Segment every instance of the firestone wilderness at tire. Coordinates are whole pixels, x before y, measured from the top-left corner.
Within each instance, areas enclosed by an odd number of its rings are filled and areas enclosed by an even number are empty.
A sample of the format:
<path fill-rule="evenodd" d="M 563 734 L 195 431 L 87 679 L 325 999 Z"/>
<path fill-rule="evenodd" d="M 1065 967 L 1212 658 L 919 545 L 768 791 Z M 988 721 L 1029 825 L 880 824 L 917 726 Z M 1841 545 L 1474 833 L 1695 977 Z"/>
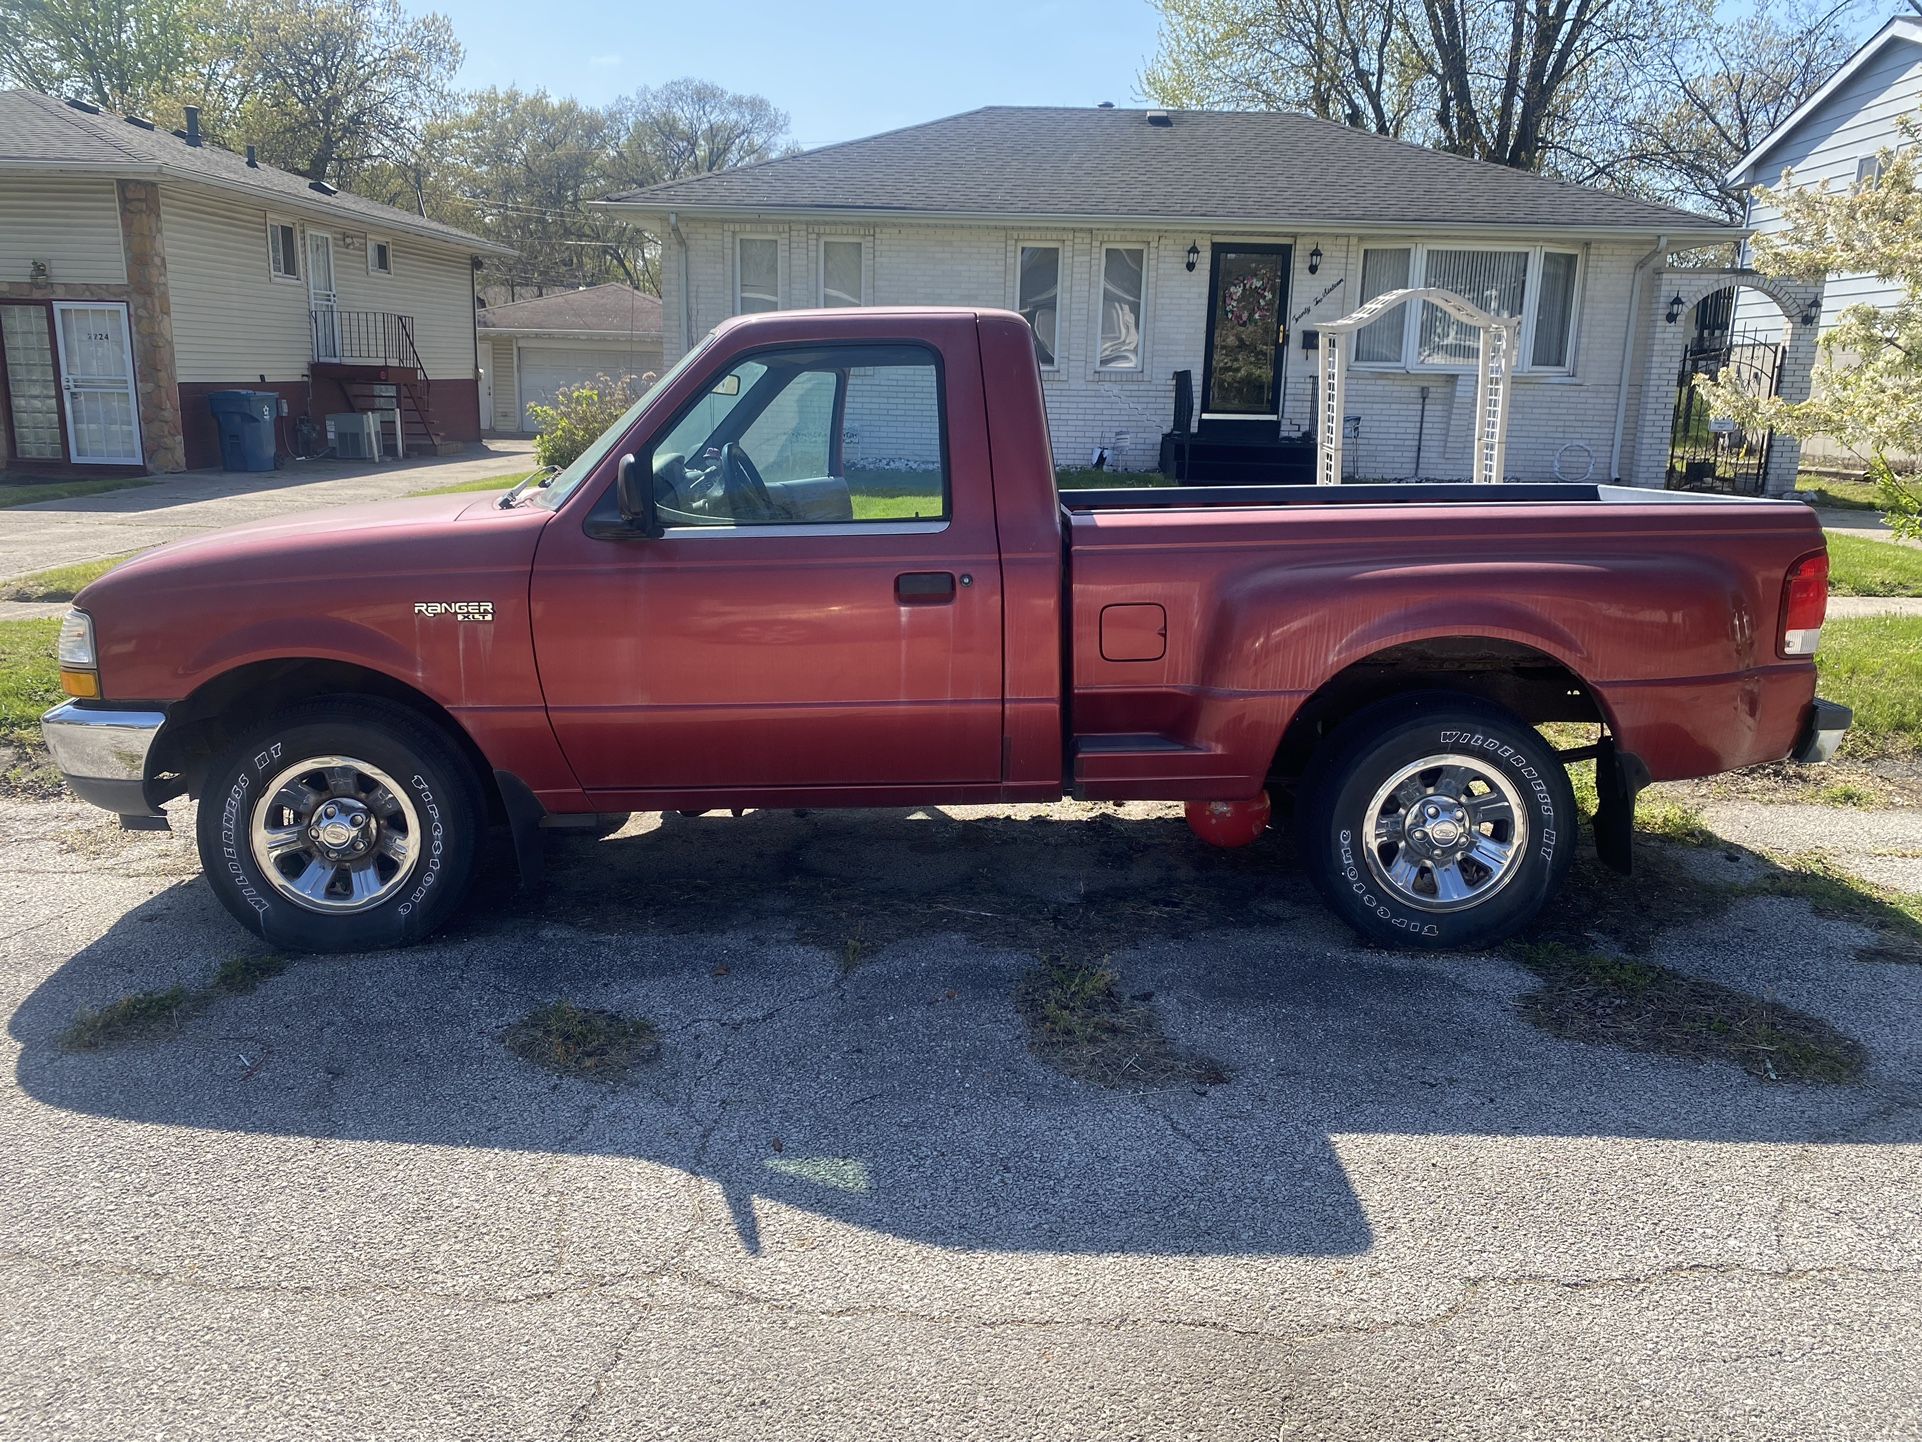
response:
<path fill-rule="evenodd" d="M 1388 945 L 1444 949 L 1490 945 L 1526 925 L 1557 893 L 1572 860 L 1578 832 L 1573 789 L 1555 750 L 1529 725 L 1494 705 L 1446 693 L 1423 693 L 1382 702 L 1359 713 L 1330 738 L 1315 759 L 1298 814 L 1298 836 L 1304 865 L 1333 910 L 1366 938 Z"/>
<path fill-rule="evenodd" d="M 211 767 L 199 804 L 197 840 L 204 871 L 224 907 L 244 925 L 275 945 L 308 952 L 370 950 L 410 944 L 428 935 L 458 908 L 473 872 L 486 812 L 472 770 L 453 744 L 436 728 L 403 708 L 362 700 L 332 697 L 281 715 L 238 742 Z"/>

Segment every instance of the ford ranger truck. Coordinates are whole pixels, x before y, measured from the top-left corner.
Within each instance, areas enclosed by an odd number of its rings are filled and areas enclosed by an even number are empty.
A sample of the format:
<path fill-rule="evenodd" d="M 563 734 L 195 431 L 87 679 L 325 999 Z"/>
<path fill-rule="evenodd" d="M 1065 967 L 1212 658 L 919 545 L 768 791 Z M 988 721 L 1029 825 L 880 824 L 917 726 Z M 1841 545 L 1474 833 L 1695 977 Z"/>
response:
<path fill-rule="evenodd" d="M 163 802 L 193 796 L 203 870 L 229 912 L 274 945 L 317 952 L 379 948 L 420 940 L 460 906 L 489 826 L 509 828 L 525 881 L 538 877 L 541 829 L 646 810 L 1163 800 L 1258 823 L 1271 790 L 1291 796 L 1303 868 L 1333 909 L 1367 938 L 1430 948 L 1485 945 L 1551 905 L 1578 843 L 1569 762 L 1597 761 L 1596 843 L 1605 861 L 1626 867 L 1634 796 L 1644 784 L 1832 753 L 1850 717 L 1814 695 L 1828 569 L 1822 532 L 1804 505 L 1582 485 L 1290 486 L 1058 492 L 1032 335 L 1020 316 L 991 310 L 873 309 L 775 313 L 727 321 L 695 347 L 574 463 L 508 494 L 422 497 L 250 524 L 150 551 L 86 587 L 63 625 L 58 654 L 68 701 L 45 717 L 46 741 L 75 793 L 138 826 L 165 827 Z M 1598 744 L 1560 753 L 1536 727 L 1551 722 L 1593 723 Z"/>

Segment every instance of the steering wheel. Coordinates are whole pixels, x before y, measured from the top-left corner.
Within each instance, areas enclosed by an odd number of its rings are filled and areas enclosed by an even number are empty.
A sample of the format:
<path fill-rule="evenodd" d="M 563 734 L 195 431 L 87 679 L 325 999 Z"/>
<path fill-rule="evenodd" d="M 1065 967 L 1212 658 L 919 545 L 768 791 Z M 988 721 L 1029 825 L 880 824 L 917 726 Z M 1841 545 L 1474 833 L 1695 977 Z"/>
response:
<path fill-rule="evenodd" d="M 729 442 L 721 447 L 719 461 L 722 484 L 731 514 L 739 520 L 774 520 L 778 514 L 776 505 L 754 463 L 737 443 Z"/>

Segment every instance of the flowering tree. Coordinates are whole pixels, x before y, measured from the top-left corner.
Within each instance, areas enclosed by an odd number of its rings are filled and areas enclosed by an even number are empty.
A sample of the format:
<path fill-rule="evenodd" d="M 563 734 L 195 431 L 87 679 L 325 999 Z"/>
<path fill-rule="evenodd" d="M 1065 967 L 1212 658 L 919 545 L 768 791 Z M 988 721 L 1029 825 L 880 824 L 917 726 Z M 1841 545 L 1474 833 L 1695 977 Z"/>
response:
<path fill-rule="evenodd" d="M 1730 374 L 1698 380 L 1714 412 L 1748 427 L 1777 428 L 1803 438 L 1819 434 L 1834 437 L 1863 458 L 1878 484 L 1891 526 L 1900 535 L 1922 539 L 1922 379 L 1922 127 L 1907 118 L 1901 122 L 1905 144 L 1881 155 L 1881 175 L 1844 191 L 1794 187 L 1788 175 L 1782 188 L 1757 191 L 1782 212 L 1787 228 L 1755 240 L 1756 268 L 1772 276 L 1807 280 L 1834 274 L 1866 275 L 1905 286 L 1904 299 L 1887 310 L 1864 304 L 1848 307 L 1823 339 L 1813 398 L 1799 403 L 1745 393 Z"/>

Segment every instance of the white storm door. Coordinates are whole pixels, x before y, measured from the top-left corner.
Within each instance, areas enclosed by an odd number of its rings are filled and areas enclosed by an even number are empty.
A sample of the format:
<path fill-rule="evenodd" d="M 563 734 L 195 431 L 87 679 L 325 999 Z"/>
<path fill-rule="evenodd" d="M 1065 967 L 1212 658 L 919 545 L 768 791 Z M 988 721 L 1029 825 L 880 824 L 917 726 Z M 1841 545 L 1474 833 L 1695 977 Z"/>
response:
<path fill-rule="evenodd" d="M 124 304 L 60 302 L 53 302 L 59 343 L 70 460 L 75 463 L 142 463 L 128 316 Z"/>
<path fill-rule="evenodd" d="M 331 235 L 309 229 L 307 233 L 308 266 L 310 301 L 313 313 L 314 359 L 322 361 L 337 361 L 341 358 L 339 325 L 336 311 L 338 296 L 336 288 Z"/>

